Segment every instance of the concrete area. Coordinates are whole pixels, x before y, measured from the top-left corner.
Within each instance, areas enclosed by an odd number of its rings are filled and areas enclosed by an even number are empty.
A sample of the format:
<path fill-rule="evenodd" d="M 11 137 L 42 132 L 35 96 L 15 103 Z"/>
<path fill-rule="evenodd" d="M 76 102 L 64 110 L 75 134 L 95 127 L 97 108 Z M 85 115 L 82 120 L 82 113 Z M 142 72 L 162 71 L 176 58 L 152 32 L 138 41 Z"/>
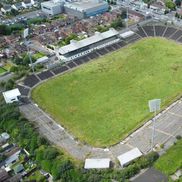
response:
<path fill-rule="evenodd" d="M 133 182 L 168 182 L 168 180 L 166 176 L 159 171 L 154 169 L 155 168 L 151 168 L 149 169 L 148 169 L 144 172 L 138 176 L 134 179 L 130 180 Z"/>

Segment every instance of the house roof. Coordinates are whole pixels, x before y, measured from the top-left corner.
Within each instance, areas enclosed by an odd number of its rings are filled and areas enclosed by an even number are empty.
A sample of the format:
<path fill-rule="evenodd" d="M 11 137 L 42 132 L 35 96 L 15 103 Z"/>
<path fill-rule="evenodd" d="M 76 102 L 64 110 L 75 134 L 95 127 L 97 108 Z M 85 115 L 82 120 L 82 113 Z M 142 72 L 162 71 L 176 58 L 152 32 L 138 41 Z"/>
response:
<path fill-rule="evenodd" d="M 9 91 L 3 92 L 4 100 L 5 98 L 6 103 L 8 103 L 8 101 L 12 99 L 21 95 L 21 94 L 18 88 L 10 90 Z"/>
<path fill-rule="evenodd" d="M 4 6 L 3 4 L 3 9 L 6 10 L 10 10 L 11 9 L 11 5 L 7 4 L 5 4 Z"/>
<path fill-rule="evenodd" d="M 112 161 L 108 158 L 104 158 L 100 159 L 87 159 L 85 160 L 85 164 L 84 168 L 87 169 L 94 169 L 109 168 L 110 166 L 110 161 Z"/>
<path fill-rule="evenodd" d="M 23 7 L 21 2 L 15 4 L 14 5 L 17 9 Z"/>
<path fill-rule="evenodd" d="M 8 140 L 10 137 L 8 133 L 5 132 L 1 134 L 1 137 L 6 140 Z"/>
<path fill-rule="evenodd" d="M 13 169 L 16 174 L 24 170 L 24 168 L 22 164 L 18 164 L 18 165 L 13 168 L 15 169 Z"/>

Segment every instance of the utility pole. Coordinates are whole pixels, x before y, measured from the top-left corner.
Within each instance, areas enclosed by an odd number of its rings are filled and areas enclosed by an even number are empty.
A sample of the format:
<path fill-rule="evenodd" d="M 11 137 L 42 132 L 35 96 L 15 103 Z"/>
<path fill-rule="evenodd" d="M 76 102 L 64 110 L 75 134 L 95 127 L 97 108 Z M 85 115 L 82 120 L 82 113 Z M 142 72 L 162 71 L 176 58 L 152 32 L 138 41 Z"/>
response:
<path fill-rule="evenodd" d="M 152 152 L 154 145 L 155 131 L 156 117 L 157 111 L 161 110 L 160 109 L 161 101 L 161 99 L 152 99 L 154 100 L 149 100 L 148 105 L 149 103 L 149 110 L 150 112 L 154 112 L 154 117 L 152 123 L 153 124 L 152 129 L 151 144 L 150 148 Z"/>

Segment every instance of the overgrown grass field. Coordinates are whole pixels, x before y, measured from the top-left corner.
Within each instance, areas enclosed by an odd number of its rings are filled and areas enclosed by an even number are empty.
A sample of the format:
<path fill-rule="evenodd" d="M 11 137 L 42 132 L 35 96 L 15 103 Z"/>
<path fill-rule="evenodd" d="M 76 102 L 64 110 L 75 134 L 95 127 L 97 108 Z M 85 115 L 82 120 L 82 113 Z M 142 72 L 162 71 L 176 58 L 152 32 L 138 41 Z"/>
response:
<path fill-rule="evenodd" d="M 182 168 L 182 154 L 181 156 L 182 148 L 182 139 L 180 140 L 175 144 L 177 145 L 173 145 L 170 149 L 168 149 L 166 153 L 160 157 L 154 165 L 156 169 L 160 170 L 162 172 L 168 176 L 174 174 L 177 170 Z"/>
<path fill-rule="evenodd" d="M 81 66 L 75 70 L 50 80 L 40 85 L 33 90 L 32 96 L 35 102 L 61 124 L 82 141 L 84 141 L 95 146 L 106 146 L 114 144 L 118 142 L 129 133 L 144 122 L 150 116 L 148 108 L 148 100 L 161 97 L 163 106 L 170 102 L 182 93 L 182 46 L 175 43 L 175 42 L 160 38 L 149 38 L 138 41 L 134 44 L 100 58 L 87 64 Z"/>
<path fill-rule="evenodd" d="M 6 70 L 1 67 L 0 68 L 0 75 L 6 72 Z"/>

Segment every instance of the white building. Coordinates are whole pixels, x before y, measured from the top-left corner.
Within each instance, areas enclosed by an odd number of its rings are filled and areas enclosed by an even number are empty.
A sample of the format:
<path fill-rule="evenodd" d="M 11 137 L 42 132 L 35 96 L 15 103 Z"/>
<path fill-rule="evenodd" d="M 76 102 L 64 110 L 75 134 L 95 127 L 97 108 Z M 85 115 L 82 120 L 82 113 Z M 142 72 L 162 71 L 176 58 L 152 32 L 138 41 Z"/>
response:
<path fill-rule="evenodd" d="M 86 159 L 85 162 L 84 168 L 87 169 L 98 169 L 109 168 L 110 166 L 110 162 L 112 161 L 108 158 L 103 158 L 101 159 Z"/>
<path fill-rule="evenodd" d="M 5 5 L 1 8 L 1 12 L 5 14 L 6 13 L 11 12 L 12 8 L 11 5 Z"/>
<path fill-rule="evenodd" d="M 95 32 L 95 35 L 92 36 L 79 41 L 73 40 L 69 43 L 71 44 L 61 47 L 57 52 L 57 57 L 64 61 L 70 61 L 76 59 L 80 57 L 88 54 L 94 51 L 95 50 L 100 49 L 109 45 L 111 45 L 119 41 L 120 40 L 119 36 L 119 32 L 112 28 L 111 28 L 107 31 L 102 33 L 98 32 Z"/>
<path fill-rule="evenodd" d="M 22 2 L 18 2 L 20 3 L 13 4 L 11 7 L 16 10 L 18 10 L 16 11 L 20 10 L 24 8 L 22 5 Z"/>
<path fill-rule="evenodd" d="M 142 154 L 138 148 L 135 148 L 117 157 L 122 167 L 126 166 L 127 165 L 132 161 L 140 157 L 141 155 L 142 157 Z"/>
<path fill-rule="evenodd" d="M 17 102 L 18 101 L 20 96 L 21 96 L 21 94 L 18 88 L 4 92 L 3 93 L 4 98 L 6 103 L 10 103 Z"/>
<path fill-rule="evenodd" d="M 28 8 L 32 7 L 35 3 L 34 0 L 24 0 L 22 3 L 22 5 L 24 8 Z"/>
<path fill-rule="evenodd" d="M 53 1 L 49 1 L 43 2 L 41 4 L 41 10 L 45 13 L 51 15 L 55 15 L 59 14 L 63 12 L 63 8 L 64 2 L 57 0 L 58 1 L 54 0 L 51 0 Z"/>
<path fill-rule="evenodd" d="M 95 15 L 101 14 L 107 11 L 108 11 L 109 7 L 108 3 L 106 1 L 100 0 L 80 0 L 82 1 L 70 2 L 66 2 L 64 6 L 64 9 L 65 13 L 76 16 L 77 17 L 80 19 L 85 18 L 92 16 L 97 16 Z"/>

